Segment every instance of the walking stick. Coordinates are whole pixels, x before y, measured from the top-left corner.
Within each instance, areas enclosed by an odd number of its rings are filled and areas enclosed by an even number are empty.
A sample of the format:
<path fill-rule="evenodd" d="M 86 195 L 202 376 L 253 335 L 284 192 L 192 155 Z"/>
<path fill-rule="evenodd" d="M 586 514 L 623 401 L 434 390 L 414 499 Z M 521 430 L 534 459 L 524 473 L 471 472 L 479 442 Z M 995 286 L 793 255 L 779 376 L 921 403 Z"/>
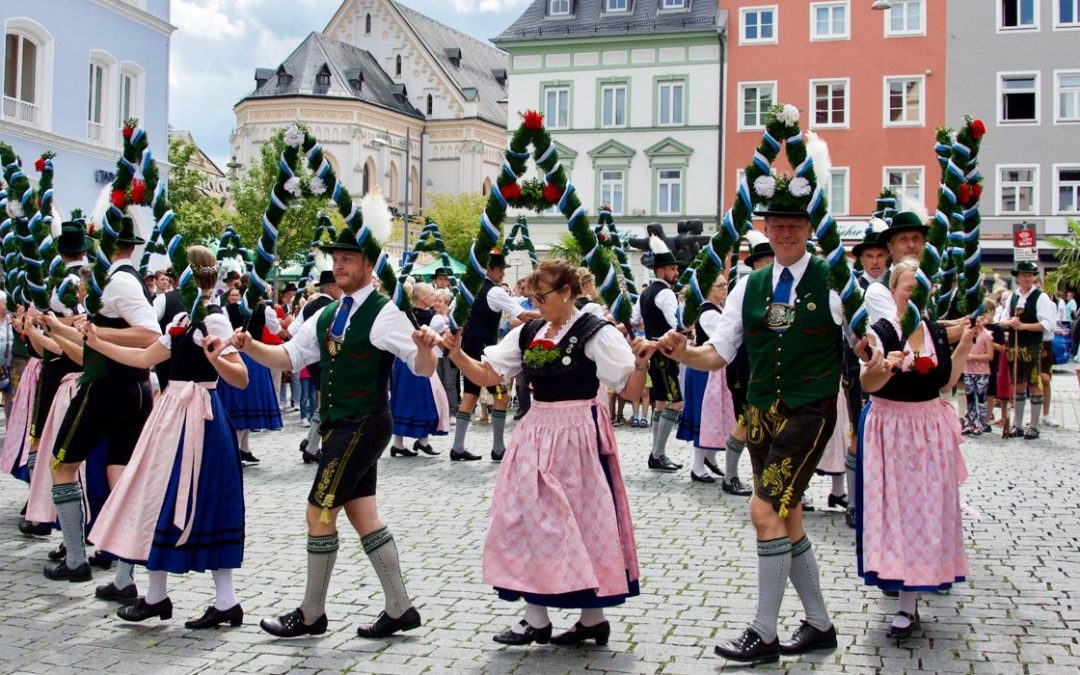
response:
<path fill-rule="evenodd" d="M 1019 353 L 1018 336 L 1019 331 L 1014 327 L 1011 331 L 1013 339 L 1013 364 L 1010 384 L 1011 394 L 1010 398 L 1006 403 L 1004 419 L 1003 438 L 1007 439 L 1011 438 L 1010 407 L 1014 400 L 1017 394 L 1018 363 L 1020 357 Z M 1023 420 L 1018 420 L 1019 424 Z"/>

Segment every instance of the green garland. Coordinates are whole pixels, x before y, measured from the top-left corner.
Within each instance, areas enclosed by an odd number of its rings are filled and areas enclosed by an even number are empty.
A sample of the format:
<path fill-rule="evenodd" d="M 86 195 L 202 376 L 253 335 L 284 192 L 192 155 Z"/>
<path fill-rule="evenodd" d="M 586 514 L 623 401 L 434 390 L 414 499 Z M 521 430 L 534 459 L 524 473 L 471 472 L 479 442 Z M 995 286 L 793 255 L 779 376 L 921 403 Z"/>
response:
<path fill-rule="evenodd" d="M 6 209 L 8 214 L 13 220 L 13 226 L 18 247 L 21 270 L 17 283 L 20 288 L 17 294 L 41 311 L 48 311 L 48 298 L 44 282 L 42 263 L 38 253 L 39 238 L 44 236 L 41 225 L 40 202 L 21 166 L 21 161 L 8 144 L 0 143 L 0 159 L 3 163 L 5 179 L 11 189 Z M 51 162 L 38 161 L 35 166 L 42 172 L 41 192 L 51 191 L 52 173 Z"/>
<path fill-rule="evenodd" d="M 17 282 L 19 271 L 17 242 L 14 230 L 14 219 L 7 214 L 8 192 L 6 183 L 1 183 L 0 188 L 0 215 L 3 219 L 0 223 L 0 251 L 3 255 L 3 264 L 6 293 L 6 305 L 9 312 L 14 312 L 17 306 L 16 297 Z"/>
<path fill-rule="evenodd" d="M 320 210 L 317 215 L 317 222 L 309 250 L 306 255 L 298 285 L 298 289 L 303 290 L 313 278 L 312 273 L 315 263 L 315 250 L 325 241 L 332 242 L 336 237 L 336 231 L 330 218 Z"/>
<path fill-rule="evenodd" d="M 959 186 L 958 201 L 963 230 L 961 240 L 963 246 L 962 263 L 964 271 L 959 284 L 964 293 L 959 296 L 956 306 L 961 315 L 976 316 L 981 312 L 985 291 L 981 269 L 982 251 L 980 240 L 981 215 L 978 207 L 982 192 L 982 177 L 978 170 L 978 156 L 982 140 L 986 130 L 983 122 L 968 115 L 953 145 L 954 164 L 963 172 L 963 179 Z"/>
<path fill-rule="evenodd" d="M 510 232 L 506 237 L 503 243 L 502 249 L 504 253 L 515 251 L 526 251 L 530 261 L 531 268 L 535 269 L 539 263 L 536 255 L 536 251 L 529 232 L 527 220 L 526 216 L 519 216 L 516 222 L 512 227 Z"/>
<path fill-rule="evenodd" d="M 50 291 L 55 291 L 61 304 L 74 312 L 78 306 L 78 286 L 77 275 L 70 274 L 62 257 L 58 251 L 54 242 L 47 253 L 43 251 L 42 260 L 50 259 L 48 287 Z M 71 213 L 71 220 L 82 224 L 85 230 L 85 220 L 80 209 L 73 209 Z"/>
<path fill-rule="evenodd" d="M 638 301 L 638 295 L 632 269 L 624 245 L 621 234 L 618 230 L 611 211 L 605 204 L 598 213 L 597 224 L 594 228 L 594 234 L 602 245 L 612 251 L 619 266 L 623 281 L 624 289 L 630 298 L 631 307 Z"/>
<path fill-rule="evenodd" d="M 449 257 L 438 224 L 427 218 L 425 224 L 421 231 L 413 248 L 409 253 L 399 273 L 398 278 L 402 282 L 411 275 L 416 261 L 420 253 L 425 252 L 439 256 L 442 262 L 449 262 Z"/>

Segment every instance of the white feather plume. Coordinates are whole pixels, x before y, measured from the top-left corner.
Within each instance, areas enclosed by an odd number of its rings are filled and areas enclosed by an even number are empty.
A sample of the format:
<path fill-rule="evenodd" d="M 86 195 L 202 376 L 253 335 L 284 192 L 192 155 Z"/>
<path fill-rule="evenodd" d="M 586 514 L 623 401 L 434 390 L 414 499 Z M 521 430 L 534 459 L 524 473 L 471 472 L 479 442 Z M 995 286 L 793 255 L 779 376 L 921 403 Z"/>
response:
<path fill-rule="evenodd" d="M 319 250 L 313 253 L 313 274 L 317 280 L 320 273 L 324 271 L 331 271 L 333 268 L 333 260 L 332 256 Z"/>
<path fill-rule="evenodd" d="M 903 212 L 905 211 L 915 213 L 919 218 L 920 222 L 927 223 L 929 219 L 928 211 L 924 203 L 916 199 L 912 199 L 903 192 L 898 190 L 896 195 L 898 212 Z"/>
<path fill-rule="evenodd" d="M 831 181 L 831 161 L 827 143 L 822 139 L 820 135 L 810 130 L 804 131 L 805 145 L 808 154 L 812 159 L 818 183 L 822 188 L 827 190 Z"/>
<path fill-rule="evenodd" d="M 886 222 L 879 218 L 873 217 L 868 220 L 868 229 L 874 233 L 879 234 L 887 229 L 888 226 Z"/>
<path fill-rule="evenodd" d="M 750 229 L 745 233 L 744 238 L 751 249 L 754 247 L 764 243 L 768 243 L 768 239 L 766 235 L 760 231 L 755 229 Z"/>
<path fill-rule="evenodd" d="M 101 189 L 90 214 L 90 222 L 94 224 L 96 229 L 100 231 L 105 215 L 111 204 L 111 184 L 107 184 Z"/>
<path fill-rule="evenodd" d="M 391 233 L 393 217 L 379 186 L 375 184 L 362 199 L 360 206 L 364 222 L 370 229 L 372 234 L 380 243 L 388 239 Z"/>
<path fill-rule="evenodd" d="M 649 243 L 651 252 L 657 254 L 670 253 L 670 250 L 665 241 L 656 235 L 651 235 Z"/>

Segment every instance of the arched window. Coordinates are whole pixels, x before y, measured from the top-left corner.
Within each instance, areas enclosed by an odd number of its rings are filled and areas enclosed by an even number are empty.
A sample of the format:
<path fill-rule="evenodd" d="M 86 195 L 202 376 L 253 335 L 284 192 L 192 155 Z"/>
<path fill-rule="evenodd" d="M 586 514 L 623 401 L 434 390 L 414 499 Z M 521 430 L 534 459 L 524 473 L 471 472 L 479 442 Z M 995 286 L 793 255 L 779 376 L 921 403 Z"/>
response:
<path fill-rule="evenodd" d="M 400 54 L 395 57 L 395 76 L 400 77 L 402 73 L 402 58 Z"/>
<path fill-rule="evenodd" d="M 53 54 L 53 38 L 39 23 L 24 17 L 16 17 L 5 21 L 3 119 L 47 130 L 51 128 L 51 90 Z"/>
<path fill-rule="evenodd" d="M 487 197 L 491 192 L 493 183 L 490 177 L 485 178 L 482 188 L 482 194 Z"/>
<path fill-rule="evenodd" d="M 110 145 L 118 137 L 116 133 L 121 125 L 116 121 L 119 116 L 115 105 L 120 99 L 113 93 L 116 59 L 106 52 L 99 50 L 91 50 L 90 55 L 88 73 L 87 106 L 87 140 L 91 143 L 102 145 Z"/>
<path fill-rule="evenodd" d="M 143 118 L 143 80 L 144 70 L 136 64 L 125 62 L 121 63 L 118 95 L 119 125 L 121 129 L 128 118 Z"/>
<path fill-rule="evenodd" d="M 363 169 L 363 194 L 366 195 L 375 184 L 376 170 L 373 159 L 369 157 L 365 163 Z"/>
<path fill-rule="evenodd" d="M 372 18 L 370 13 L 368 13 L 365 18 L 365 35 L 370 35 L 372 26 Z"/>
<path fill-rule="evenodd" d="M 391 208 L 396 209 L 400 208 L 401 202 L 398 189 L 398 170 L 395 162 L 390 162 L 387 174 L 388 179 L 386 196 L 388 204 Z"/>
<path fill-rule="evenodd" d="M 429 93 L 426 98 L 426 115 L 429 116 L 433 115 L 433 96 Z"/>

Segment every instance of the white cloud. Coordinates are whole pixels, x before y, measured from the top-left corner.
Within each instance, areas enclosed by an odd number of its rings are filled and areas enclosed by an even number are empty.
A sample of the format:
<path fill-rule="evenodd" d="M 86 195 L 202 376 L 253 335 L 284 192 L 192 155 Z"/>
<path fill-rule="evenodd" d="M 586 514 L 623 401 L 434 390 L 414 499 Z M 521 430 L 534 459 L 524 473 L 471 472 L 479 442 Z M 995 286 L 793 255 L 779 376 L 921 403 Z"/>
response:
<path fill-rule="evenodd" d="M 460 14 L 489 13 L 501 13 L 516 9 L 529 3 L 532 0 L 454 0 L 455 10 Z"/>
<path fill-rule="evenodd" d="M 235 19 L 229 16 L 226 9 L 228 4 L 227 0 L 173 0 L 171 20 L 181 30 L 203 39 L 214 40 L 239 37 L 245 32 L 246 26 L 242 19 Z"/>

